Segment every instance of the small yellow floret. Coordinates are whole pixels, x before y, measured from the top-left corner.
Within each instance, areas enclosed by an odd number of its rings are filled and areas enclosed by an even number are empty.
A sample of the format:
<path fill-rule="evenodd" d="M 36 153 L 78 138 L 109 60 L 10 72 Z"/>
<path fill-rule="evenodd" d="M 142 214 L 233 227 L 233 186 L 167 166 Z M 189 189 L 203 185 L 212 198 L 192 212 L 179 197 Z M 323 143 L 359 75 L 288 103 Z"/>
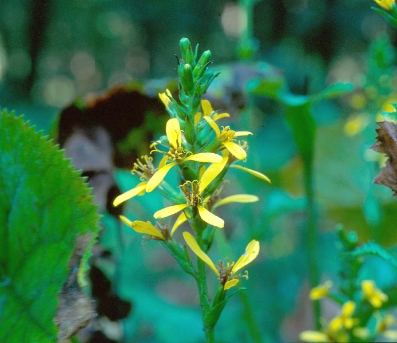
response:
<path fill-rule="evenodd" d="M 323 284 L 313 288 L 310 293 L 310 295 L 309 295 L 311 300 L 318 300 L 323 298 L 329 295 L 329 290 L 332 286 L 332 281 L 328 280 Z"/>
<path fill-rule="evenodd" d="M 362 289 L 365 300 L 366 299 L 370 302 L 372 306 L 376 308 L 380 308 L 383 304 L 384 303 L 388 301 L 388 296 L 376 287 L 376 286 L 373 280 L 363 280 L 361 284 Z"/>

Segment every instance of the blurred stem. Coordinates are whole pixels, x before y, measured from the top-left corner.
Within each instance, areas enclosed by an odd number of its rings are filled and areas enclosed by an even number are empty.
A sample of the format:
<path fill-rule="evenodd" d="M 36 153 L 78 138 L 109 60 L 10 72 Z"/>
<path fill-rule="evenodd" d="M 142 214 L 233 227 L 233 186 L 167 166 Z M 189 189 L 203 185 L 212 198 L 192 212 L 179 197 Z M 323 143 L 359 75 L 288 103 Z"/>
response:
<path fill-rule="evenodd" d="M 244 42 L 252 38 L 253 38 L 253 23 L 254 25 L 253 18 L 253 12 L 255 3 L 259 1 L 257 0 L 240 0 L 240 6 L 245 9 L 246 15 L 246 21 L 247 21 L 245 30 L 241 33 L 240 41 Z"/>
<path fill-rule="evenodd" d="M 256 323 L 255 319 L 253 314 L 252 307 L 249 301 L 249 298 L 246 292 L 239 292 L 240 298 L 242 300 L 244 307 L 244 317 L 248 327 L 249 333 L 252 339 L 252 342 L 259 343 L 263 343 L 260 330 L 258 329 L 259 327 Z"/>
<path fill-rule="evenodd" d="M 205 335 L 207 343 L 211 343 L 215 342 L 214 337 L 214 325 L 208 325 L 205 321 L 206 316 L 210 309 L 210 303 L 208 295 L 206 271 L 205 263 L 199 258 L 197 258 L 198 275 L 197 282 L 202 315 Z M 202 231 L 197 229 L 196 234 L 196 240 L 200 247 L 204 250 L 204 245 Z"/>
<path fill-rule="evenodd" d="M 307 201 L 307 245 L 308 253 L 309 275 L 310 285 L 312 289 L 320 284 L 318 264 L 317 265 L 318 257 L 318 248 L 317 244 L 318 240 L 318 231 L 316 219 L 316 209 L 314 193 L 313 170 L 312 159 L 306 160 L 304 158 L 304 185 Z M 321 329 L 320 319 L 321 313 L 320 301 L 313 301 L 313 309 L 316 329 Z"/>

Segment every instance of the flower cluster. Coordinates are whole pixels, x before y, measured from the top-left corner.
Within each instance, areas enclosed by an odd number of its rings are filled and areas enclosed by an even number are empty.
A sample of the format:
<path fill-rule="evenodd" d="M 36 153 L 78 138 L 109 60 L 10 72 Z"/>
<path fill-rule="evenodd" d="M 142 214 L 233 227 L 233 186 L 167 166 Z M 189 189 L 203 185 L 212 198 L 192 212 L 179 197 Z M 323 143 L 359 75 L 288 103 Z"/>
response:
<path fill-rule="evenodd" d="M 159 191 L 171 204 L 156 211 L 153 215 L 153 220 L 158 220 L 154 225 L 152 221 L 132 221 L 124 216 L 120 216 L 121 221 L 136 231 L 162 243 L 184 270 L 195 278 L 200 292 L 201 307 L 206 324 L 204 329 L 207 333 L 215 324 L 225 303 L 225 292 L 238 284 L 241 278 L 248 278 L 248 273 L 239 272 L 259 255 L 260 248 L 258 240 L 252 240 L 247 246 L 243 255 L 234 263 L 222 261 L 216 266 L 207 254 L 211 246 L 215 231 L 224 228 L 225 220 L 215 213 L 219 207 L 232 202 L 245 203 L 258 201 L 258 196 L 246 194 L 237 194 L 222 198 L 225 174 L 232 168 L 246 172 L 262 180 L 271 182 L 264 174 L 247 168 L 237 163 L 244 163 L 247 157 L 248 143 L 240 138 L 252 135 L 247 131 L 235 131 L 229 125 L 221 126 L 217 122 L 231 116 L 227 113 L 220 113 L 214 110 L 210 102 L 202 98 L 211 82 L 218 75 L 208 70 L 211 59 L 211 51 L 205 51 L 197 61 L 197 47 L 194 53 L 187 38 L 180 41 L 182 55 L 177 68 L 180 84 L 178 101 L 168 89 L 164 93 L 160 93 L 159 97 L 170 117 L 166 124 L 164 135 L 151 144 L 151 155 L 159 157 L 158 164 L 153 162 L 153 157 L 143 156 L 134 163 L 132 173 L 138 175 L 141 181 L 136 187 L 118 196 L 113 203 L 115 207 L 136 196 L 142 196 L 153 191 Z M 206 292 L 205 265 L 209 266 L 215 272 L 219 282 L 218 292 L 213 302 L 209 304 L 208 295 L 202 296 Z M 192 229 L 183 231 L 184 242 L 178 242 L 175 235 L 176 230 L 184 223 L 188 223 Z M 179 187 L 173 187 L 166 180 L 172 176 L 178 175 Z M 197 268 L 195 268 L 187 252 L 187 246 L 197 257 Z M 177 218 L 169 225 L 164 221 L 177 214 Z"/>
<path fill-rule="evenodd" d="M 383 292 L 377 288 L 373 280 L 363 280 L 361 283 L 361 288 L 356 300 L 345 300 L 338 294 L 331 292 L 332 282 L 329 280 L 323 284 L 313 288 L 310 293 L 311 300 L 319 300 L 325 298 L 329 298 L 341 304 L 342 306 L 340 312 L 333 318 L 328 323 L 324 322 L 321 330 L 315 331 L 309 330 L 301 332 L 300 339 L 307 342 L 340 342 L 361 341 L 368 342 L 373 341 L 379 335 L 389 338 L 393 338 L 397 337 L 397 331 L 389 329 L 394 320 L 392 316 L 384 314 L 378 311 L 388 300 L 388 296 Z M 369 328 L 368 321 L 368 316 L 362 317 L 363 313 L 366 313 L 364 309 L 368 308 L 368 303 L 370 306 L 370 310 L 373 314 L 376 321 L 376 326 Z"/>

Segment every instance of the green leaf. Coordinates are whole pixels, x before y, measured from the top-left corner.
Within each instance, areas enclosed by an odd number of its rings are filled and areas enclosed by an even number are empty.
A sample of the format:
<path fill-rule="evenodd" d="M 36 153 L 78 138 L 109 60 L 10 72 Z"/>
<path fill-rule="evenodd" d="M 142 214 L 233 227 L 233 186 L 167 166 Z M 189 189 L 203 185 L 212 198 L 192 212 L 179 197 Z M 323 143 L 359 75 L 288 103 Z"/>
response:
<path fill-rule="evenodd" d="M 316 130 L 316 125 L 312 116 L 310 112 L 310 102 L 303 102 L 302 104 L 296 105 L 287 105 L 286 110 L 285 116 L 288 123 L 292 130 L 295 142 L 302 157 L 304 162 L 308 165 L 310 165 L 312 161 L 314 153 L 314 146 Z"/>
<path fill-rule="evenodd" d="M 269 97 L 273 99 L 278 99 L 277 93 L 283 88 L 284 84 L 284 79 L 282 78 L 274 78 L 272 79 L 256 79 L 250 80 L 247 84 L 247 90 L 252 94 L 256 95 L 260 95 Z"/>
<path fill-rule="evenodd" d="M 391 265 L 397 269 L 397 257 L 392 254 L 385 248 L 378 244 L 372 241 L 371 241 L 356 249 L 351 253 L 350 252 L 351 255 L 356 257 L 357 256 L 369 255 L 376 256 L 385 260 L 391 264 Z"/>
<path fill-rule="evenodd" d="M 214 306 L 212 307 L 205 317 L 204 320 L 205 323 L 215 325 L 228 301 L 235 295 L 239 292 L 246 289 L 245 287 L 241 287 L 239 288 L 229 295 L 223 300 L 219 302 Z"/>
<path fill-rule="evenodd" d="M 0 212 L 0 342 L 15 343 L 43 342 L 55 342 L 58 330 L 53 321 L 58 304 L 57 296 L 68 274 L 67 263 L 73 251 L 77 235 L 93 232 L 95 237 L 98 230 L 96 208 L 92 203 L 92 197 L 88 188 L 84 181 L 64 157 L 64 151 L 59 150 L 47 137 L 43 137 L 27 124 L 23 122 L 22 117 L 17 118 L 3 110 L 0 115 Z"/>
<path fill-rule="evenodd" d="M 389 22 L 390 24 L 396 28 L 397 28 L 397 19 L 386 11 L 383 10 L 379 8 L 375 7 L 371 7 L 371 9 L 372 9 L 382 16 L 383 16 L 385 20 Z"/>
<path fill-rule="evenodd" d="M 316 101 L 334 98 L 343 95 L 352 91 L 353 91 L 354 87 L 351 83 L 334 83 L 329 86 L 318 94 L 311 97 L 311 101 Z"/>

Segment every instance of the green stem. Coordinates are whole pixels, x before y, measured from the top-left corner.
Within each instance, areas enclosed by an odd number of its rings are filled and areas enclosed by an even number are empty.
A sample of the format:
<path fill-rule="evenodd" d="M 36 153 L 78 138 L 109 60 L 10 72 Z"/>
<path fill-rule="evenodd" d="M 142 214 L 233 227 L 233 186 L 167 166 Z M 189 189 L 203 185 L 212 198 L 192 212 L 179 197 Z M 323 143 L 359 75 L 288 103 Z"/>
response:
<path fill-rule="evenodd" d="M 197 282 L 202 315 L 205 335 L 207 343 L 211 343 L 215 342 L 214 337 L 214 325 L 208 325 L 205 320 L 206 317 L 210 309 L 210 303 L 208 295 L 207 282 L 206 266 L 204 262 L 199 258 L 197 258 L 198 275 Z M 203 250 L 203 239 L 202 232 L 196 232 L 196 238 L 199 245 Z"/>
<path fill-rule="evenodd" d="M 316 219 L 316 210 L 314 193 L 313 170 L 312 161 L 305 160 L 304 163 L 304 185 L 307 201 L 307 247 L 308 253 L 309 275 L 309 279 L 311 288 L 318 286 L 320 282 L 319 273 L 318 262 L 318 233 Z M 321 329 L 320 319 L 321 313 L 320 301 L 313 301 L 313 309 L 316 329 Z"/>

